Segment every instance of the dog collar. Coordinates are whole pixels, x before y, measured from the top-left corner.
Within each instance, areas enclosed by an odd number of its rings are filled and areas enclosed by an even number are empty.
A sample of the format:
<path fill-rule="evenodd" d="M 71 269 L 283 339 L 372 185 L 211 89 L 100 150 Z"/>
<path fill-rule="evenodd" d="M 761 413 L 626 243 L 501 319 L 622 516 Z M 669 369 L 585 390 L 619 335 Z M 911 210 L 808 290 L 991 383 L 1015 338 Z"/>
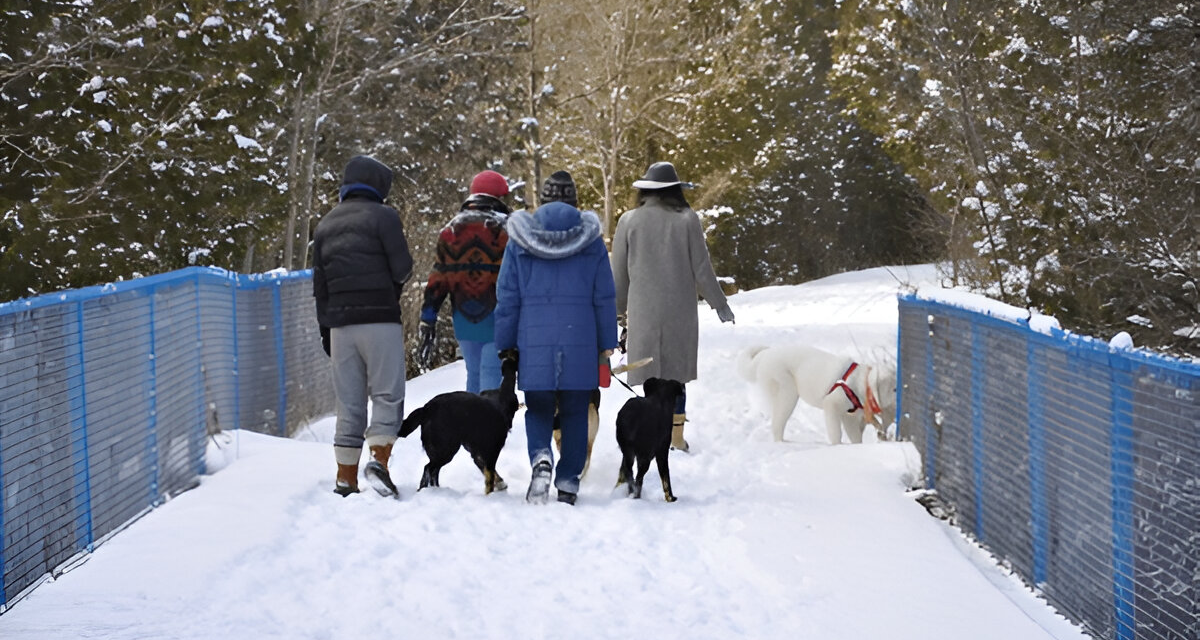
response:
<path fill-rule="evenodd" d="M 851 409 L 846 412 L 850 413 L 862 409 L 867 418 L 873 421 L 873 416 L 881 414 L 882 410 L 876 399 L 869 382 L 870 367 L 866 367 L 866 373 L 864 377 L 864 386 L 867 402 L 864 404 L 846 381 L 857 368 L 859 363 L 852 362 L 843 375 L 830 387 L 830 392 L 840 388 L 845 394 L 852 405 Z"/>
<path fill-rule="evenodd" d="M 844 392 L 853 407 L 846 413 L 851 413 L 864 408 L 862 403 L 856 394 L 847 383 L 846 380 L 858 367 L 858 363 L 852 362 L 848 368 L 840 378 L 831 387 L 829 391 L 831 392 L 839 388 Z"/>

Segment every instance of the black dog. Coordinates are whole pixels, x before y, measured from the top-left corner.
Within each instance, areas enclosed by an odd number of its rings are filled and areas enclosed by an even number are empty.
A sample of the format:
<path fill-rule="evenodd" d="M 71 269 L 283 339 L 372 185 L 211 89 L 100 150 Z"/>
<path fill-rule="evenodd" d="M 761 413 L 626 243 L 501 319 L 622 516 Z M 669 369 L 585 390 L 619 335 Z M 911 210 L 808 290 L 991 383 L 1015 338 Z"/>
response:
<path fill-rule="evenodd" d="M 630 398 L 619 411 L 616 422 L 616 439 L 623 455 L 617 485 L 628 482 L 627 495 L 640 499 L 644 476 L 648 471 L 651 459 L 656 460 L 666 502 L 676 502 L 671 486 L 668 462 L 674 410 L 678 398 L 684 394 L 684 386 L 679 381 L 649 377 L 642 386 L 646 396 Z M 638 465 L 637 476 L 633 476 L 633 464 L 635 457 Z"/>
<path fill-rule="evenodd" d="M 429 460 L 424 469 L 419 489 L 439 486 L 439 470 L 451 461 L 460 447 L 466 449 L 485 478 L 485 494 L 508 488 L 496 470 L 496 463 L 511 427 L 513 417 L 519 406 L 515 391 L 517 363 L 506 358 L 502 363 L 503 380 L 500 389 L 487 390 L 478 395 L 465 391 L 447 392 L 434 397 L 422 407 L 412 411 L 404 421 L 398 436 L 406 437 L 420 427 L 422 444 Z"/>

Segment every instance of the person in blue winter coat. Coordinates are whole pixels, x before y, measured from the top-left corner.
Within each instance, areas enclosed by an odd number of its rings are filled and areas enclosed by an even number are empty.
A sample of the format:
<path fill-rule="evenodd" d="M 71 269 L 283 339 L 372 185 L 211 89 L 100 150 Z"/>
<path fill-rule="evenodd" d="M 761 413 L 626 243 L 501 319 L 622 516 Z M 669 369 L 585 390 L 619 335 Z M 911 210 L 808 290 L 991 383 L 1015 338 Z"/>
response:
<path fill-rule="evenodd" d="M 599 360 L 607 360 L 617 345 L 616 292 L 607 250 L 602 238 L 599 217 L 592 211 L 581 212 L 566 202 L 547 202 L 532 213 L 518 211 L 508 218 L 508 242 L 498 278 L 495 317 L 495 341 L 502 358 L 518 358 L 518 385 L 524 392 L 526 407 L 525 421 L 532 476 L 526 499 L 535 503 L 546 502 L 552 477 L 559 501 L 574 505 L 587 453 L 587 410 L 591 392 L 599 386 Z M 554 468 L 551 442 L 556 403 L 562 431 L 560 460 Z"/>

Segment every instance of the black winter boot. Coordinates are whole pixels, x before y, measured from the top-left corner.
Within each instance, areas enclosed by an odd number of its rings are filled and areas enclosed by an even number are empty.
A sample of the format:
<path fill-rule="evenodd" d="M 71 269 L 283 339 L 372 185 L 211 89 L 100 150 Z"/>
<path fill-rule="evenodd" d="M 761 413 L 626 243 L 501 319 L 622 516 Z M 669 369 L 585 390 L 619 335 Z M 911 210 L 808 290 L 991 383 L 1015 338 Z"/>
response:
<path fill-rule="evenodd" d="M 395 497 L 399 500 L 399 491 L 392 480 L 388 471 L 388 465 L 393 444 L 369 446 L 369 451 L 373 459 L 364 466 L 364 474 L 369 484 L 381 495 L 385 497 Z"/>
<path fill-rule="evenodd" d="M 560 489 L 557 492 L 557 501 L 568 504 L 573 505 L 576 503 L 577 495 L 578 494 L 566 491 Z"/>
<path fill-rule="evenodd" d="M 364 474 L 368 482 L 381 496 L 399 498 L 398 490 L 392 480 L 386 468 L 377 461 L 373 460 L 364 465 Z"/>

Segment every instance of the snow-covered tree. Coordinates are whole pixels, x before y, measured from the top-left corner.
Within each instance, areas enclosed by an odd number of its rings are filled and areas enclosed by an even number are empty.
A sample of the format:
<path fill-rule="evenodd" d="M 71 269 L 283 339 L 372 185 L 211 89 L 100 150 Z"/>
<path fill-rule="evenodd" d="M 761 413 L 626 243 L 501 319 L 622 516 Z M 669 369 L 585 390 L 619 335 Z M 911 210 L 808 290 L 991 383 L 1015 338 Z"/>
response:
<path fill-rule="evenodd" d="M 924 187 L 934 208 L 943 213 L 955 260 L 951 277 L 1017 305 L 1035 306 L 1083 332 L 1105 336 L 1128 329 L 1141 343 L 1197 352 L 1197 246 L 1195 74 L 1196 22 L 1189 5 L 1169 1 L 1076 3 L 1050 0 L 1009 5 L 972 0 L 942 1 L 843 2 L 832 76 L 852 115 L 884 140 L 885 149 Z"/>
<path fill-rule="evenodd" d="M 1 155 L 8 175 L 0 192 L 0 268 L 7 273 L 0 296 L 7 297 L 144 275 L 198 263 L 223 263 L 237 253 L 246 229 L 262 224 L 276 192 L 262 140 L 278 127 L 280 108 L 270 87 L 291 56 L 280 44 L 286 20 L 264 3 L 113 3 L 35 4 L 32 10 L 6 12 L 0 58 Z"/>

